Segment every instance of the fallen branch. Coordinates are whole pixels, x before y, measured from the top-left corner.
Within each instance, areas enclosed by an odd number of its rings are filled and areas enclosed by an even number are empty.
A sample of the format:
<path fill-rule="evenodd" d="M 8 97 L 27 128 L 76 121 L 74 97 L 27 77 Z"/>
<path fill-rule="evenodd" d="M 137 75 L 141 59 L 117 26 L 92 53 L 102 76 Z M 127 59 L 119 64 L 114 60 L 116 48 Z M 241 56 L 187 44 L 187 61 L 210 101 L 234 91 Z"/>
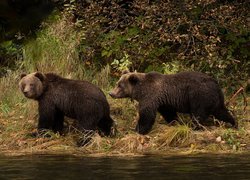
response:
<path fill-rule="evenodd" d="M 234 100 L 236 97 L 237 96 L 241 93 L 243 97 L 244 103 L 244 107 L 243 111 L 245 112 L 248 105 L 247 100 L 244 93 L 244 89 L 245 88 L 241 87 L 237 90 L 237 92 L 233 94 L 233 95 L 230 99 L 226 104 L 228 106 L 233 100 L 234 102 Z"/>

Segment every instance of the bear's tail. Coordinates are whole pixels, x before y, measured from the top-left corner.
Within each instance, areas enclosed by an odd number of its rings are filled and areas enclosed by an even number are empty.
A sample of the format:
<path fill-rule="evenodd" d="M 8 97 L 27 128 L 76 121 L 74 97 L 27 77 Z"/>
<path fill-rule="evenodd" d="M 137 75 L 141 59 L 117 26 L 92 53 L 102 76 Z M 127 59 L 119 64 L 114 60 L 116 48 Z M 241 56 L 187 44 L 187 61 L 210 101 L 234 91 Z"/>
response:
<path fill-rule="evenodd" d="M 218 112 L 217 112 L 214 114 L 215 118 L 220 120 L 224 122 L 230 123 L 234 128 L 238 128 L 238 124 L 231 114 L 229 113 L 226 107 L 221 108 Z"/>
<path fill-rule="evenodd" d="M 107 116 L 103 118 L 99 121 L 98 126 L 98 127 L 101 132 L 102 135 L 102 133 L 106 136 L 115 136 L 116 132 L 116 124 L 113 119 L 109 116 Z"/>

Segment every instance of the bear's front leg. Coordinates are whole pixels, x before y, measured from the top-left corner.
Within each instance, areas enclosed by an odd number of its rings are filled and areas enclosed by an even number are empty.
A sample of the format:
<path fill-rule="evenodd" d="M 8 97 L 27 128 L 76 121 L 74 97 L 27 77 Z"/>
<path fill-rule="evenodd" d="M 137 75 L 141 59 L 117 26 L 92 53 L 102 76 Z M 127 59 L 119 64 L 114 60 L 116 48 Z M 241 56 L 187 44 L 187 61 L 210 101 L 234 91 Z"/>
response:
<path fill-rule="evenodd" d="M 39 116 L 37 130 L 34 131 L 30 133 L 28 133 L 28 136 L 36 138 L 34 137 L 49 137 L 47 138 L 52 137 L 47 133 L 45 132 L 48 132 L 49 129 L 51 129 L 51 126 L 49 121 L 51 120 L 49 117 L 42 113 L 41 115 L 39 112 Z"/>
<path fill-rule="evenodd" d="M 144 135 L 150 132 L 155 121 L 156 115 L 157 110 L 156 112 L 156 110 L 150 107 L 140 107 L 139 110 L 139 117 L 138 124 L 136 126 L 136 131 L 140 134 Z"/>
<path fill-rule="evenodd" d="M 39 106 L 39 113 L 38 126 L 37 128 L 38 134 L 45 134 L 43 133 L 50 129 L 51 131 L 52 129 L 54 124 L 55 118 L 55 116 L 56 112 L 54 107 L 45 103 L 40 103 Z"/>

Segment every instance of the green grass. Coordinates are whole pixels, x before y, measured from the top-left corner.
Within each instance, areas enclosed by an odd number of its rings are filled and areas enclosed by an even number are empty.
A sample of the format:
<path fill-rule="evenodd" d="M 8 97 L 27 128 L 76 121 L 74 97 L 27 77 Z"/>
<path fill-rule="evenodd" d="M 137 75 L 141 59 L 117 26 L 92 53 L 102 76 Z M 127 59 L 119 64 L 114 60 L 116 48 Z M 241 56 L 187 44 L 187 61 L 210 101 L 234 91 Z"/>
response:
<path fill-rule="evenodd" d="M 32 72 L 38 70 L 44 72 L 54 72 L 66 76 L 71 76 L 73 77 L 81 75 L 83 78 L 84 72 L 81 62 L 78 57 L 78 47 L 81 39 L 83 35 L 75 30 L 73 24 L 67 21 L 67 17 L 62 17 L 61 19 L 49 24 L 45 23 L 44 28 L 37 34 L 37 38 L 33 40 L 28 42 L 25 46 L 23 50 L 24 61 L 22 61 L 21 65 L 21 69 L 28 72 Z"/>
<path fill-rule="evenodd" d="M 161 144 L 159 148 L 161 148 L 165 146 L 185 146 L 185 144 L 187 144 L 189 145 L 192 140 L 192 133 L 193 133 L 191 128 L 190 127 L 186 125 L 182 125 L 178 124 L 179 125 L 175 125 L 175 127 L 170 128 L 164 131 L 158 139 L 157 143 Z"/>

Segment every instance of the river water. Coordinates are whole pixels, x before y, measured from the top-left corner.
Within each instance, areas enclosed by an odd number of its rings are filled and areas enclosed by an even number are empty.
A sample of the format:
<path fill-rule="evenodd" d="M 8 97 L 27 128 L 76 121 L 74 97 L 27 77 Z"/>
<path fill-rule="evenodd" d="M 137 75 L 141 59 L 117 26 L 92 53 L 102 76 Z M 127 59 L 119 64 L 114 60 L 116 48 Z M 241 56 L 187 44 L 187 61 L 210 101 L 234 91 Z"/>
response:
<path fill-rule="evenodd" d="M 70 156 L 40 155 L 26 156 L 10 157 L 0 156 L 0 180 L 7 180 L 11 179 L 16 180 L 28 180 L 32 179 L 39 180 L 49 180 L 51 179 L 55 180 L 74 179 L 74 180 L 83 179 L 140 179 L 144 180 L 149 179 L 159 179 L 184 180 L 195 179 L 204 180 L 209 179 L 214 180 L 218 179 L 233 180 L 250 180 L 250 155 L 211 155 L 179 156 L 154 156 L 132 157 L 80 157 Z"/>

